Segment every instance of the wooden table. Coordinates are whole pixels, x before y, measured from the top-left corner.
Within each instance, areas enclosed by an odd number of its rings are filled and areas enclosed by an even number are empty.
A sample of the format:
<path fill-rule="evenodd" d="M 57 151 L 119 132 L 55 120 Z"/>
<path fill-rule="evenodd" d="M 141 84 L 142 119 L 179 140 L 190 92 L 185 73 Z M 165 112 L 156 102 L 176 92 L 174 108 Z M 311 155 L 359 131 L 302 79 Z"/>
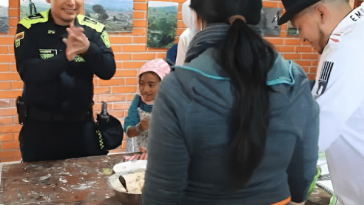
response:
<path fill-rule="evenodd" d="M 114 165 L 122 161 L 122 157 L 129 154 L 120 154 L 116 155 L 101 156 L 53 161 L 38 162 L 34 163 L 5 164 L 2 170 L 0 192 L 0 204 L 10 205 L 31 204 L 42 204 L 40 205 L 51 204 L 68 205 L 75 204 L 79 205 L 83 204 L 92 205 L 121 205 L 115 200 L 113 192 L 107 185 L 107 179 L 112 173 L 112 169 Z M 330 195 L 317 187 L 306 203 L 308 205 L 329 205 Z"/>

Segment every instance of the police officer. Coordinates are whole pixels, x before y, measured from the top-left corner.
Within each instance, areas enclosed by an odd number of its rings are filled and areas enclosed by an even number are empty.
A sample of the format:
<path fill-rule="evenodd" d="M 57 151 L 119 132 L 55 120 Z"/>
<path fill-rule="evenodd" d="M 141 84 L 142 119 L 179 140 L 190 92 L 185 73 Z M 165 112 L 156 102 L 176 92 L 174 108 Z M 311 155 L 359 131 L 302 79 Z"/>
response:
<path fill-rule="evenodd" d="M 301 40 L 308 42 L 322 55 L 319 64 L 318 76 L 312 92 L 320 106 L 320 128 L 319 143 L 320 151 L 325 151 L 334 190 L 341 204 L 356 205 L 363 204 L 364 188 L 364 96 L 363 88 L 364 84 L 363 50 L 364 46 L 364 4 L 353 10 L 347 0 L 282 0 L 287 12 L 282 17 L 278 23 L 282 24 L 291 20 L 294 27 L 298 29 Z"/>
<path fill-rule="evenodd" d="M 25 18 L 19 22 L 15 39 L 15 53 L 17 70 L 24 84 L 22 99 L 26 107 L 18 110 L 20 119 L 26 117 L 19 136 L 20 148 L 24 162 L 62 159 L 107 154 L 107 152 L 101 150 L 95 133 L 95 125 L 92 117 L 93 83 L 93 76 L 95 75 L 102 79 L 107 80 L 113 77 L 116 67 L 107 32 L 102 24 L 80 14 L 83 4 L 83 0 L 45 0 L 51 4 L 51 9 Z"/>

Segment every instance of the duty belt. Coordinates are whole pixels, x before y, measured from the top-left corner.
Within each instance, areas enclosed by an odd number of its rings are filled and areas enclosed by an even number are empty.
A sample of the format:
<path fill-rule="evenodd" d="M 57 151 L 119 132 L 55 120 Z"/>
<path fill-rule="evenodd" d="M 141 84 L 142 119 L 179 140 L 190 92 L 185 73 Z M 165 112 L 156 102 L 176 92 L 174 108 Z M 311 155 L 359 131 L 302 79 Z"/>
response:
<path fill-rule="evenodd" d="M 81 112 L 74 113 L 70 114 L 54 113 L 40 109 L 36 107 L 29 107 L 31 106 L 27 107 L 27 117 L 31 118 L 35 120 L 49 122 L 55 121 L 64 122 L 83 122 L 90 121 L 92 118 L 92 110 L 90 107 L 89 111 Z"/>

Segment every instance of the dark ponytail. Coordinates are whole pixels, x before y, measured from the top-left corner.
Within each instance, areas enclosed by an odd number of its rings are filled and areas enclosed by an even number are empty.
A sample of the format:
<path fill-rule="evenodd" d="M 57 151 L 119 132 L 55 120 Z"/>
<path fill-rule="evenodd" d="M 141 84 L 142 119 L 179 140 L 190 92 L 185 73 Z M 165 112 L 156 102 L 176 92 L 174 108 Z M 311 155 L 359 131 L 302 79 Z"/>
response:
<path fill-rule="evenodd" d="M 235 115 L 231 126 L 234 134 L 231 144 L 232 158 L 231 156 L 232 188 L 236 189 L 244 187 L 253 175 L 254 171 L 259 165 L 263 159 L 267 133 L 269 122 L 269 110 L 268 87 L 266 84 L 268 72 L 273 65 L 275 58 L 274 50 L 270 44 L 248 27 L 247 23 L 253 24 L 257 24 L 260 19 L 262 5 L 262 1 L 254 0 L 191 0 L 191 8 L 196 11 L 199 18 L 204 20 L 207 24 L 216 23 L 229 23 L 231 17 L 237 15 L 244 16 L 247 22 L 246 24 L 241 18 L 235 19 L 229 29 L 222 52 L 222 66 L 229 75 L 233 86 L 235 97 Z"/>
<path fill-rule="evenodd" d="M 266 140 L 267 130 L 269 123 L 269 109 L 268 88 L 266 84 L 267 78 L 267 74 L 274 62 L 274 50 L 263 38 L 250 29 L 244 21 L 237 18 L 230 27 L 222 53 L 222 61 L 223 67 L 229 75 L 234 88 L 235 98 L 235 106 L 236 114 L 232 124 L 233 128 L 236 132 L 231 144 L 232 154 L 231 162 L 232 166 L 232 184 L 234 189 L 241 188 L 247 183 L 262 160 L 264 153 Z"/>

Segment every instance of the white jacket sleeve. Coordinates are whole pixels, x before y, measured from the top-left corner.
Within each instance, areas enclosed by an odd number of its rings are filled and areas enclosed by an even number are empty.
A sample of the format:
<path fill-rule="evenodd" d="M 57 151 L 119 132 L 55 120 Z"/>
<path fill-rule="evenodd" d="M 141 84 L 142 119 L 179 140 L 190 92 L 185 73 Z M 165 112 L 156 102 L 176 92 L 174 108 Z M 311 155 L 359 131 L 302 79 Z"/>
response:
<path fill-rule="evenodd" d="M 335 45 L 331 45 L 328 52 L 323 56 L 320 64 L 321 70 L 319 80 L 315 85 L 312 91 L 313 94 L 320 106 L 320 126 L 319 145 L 320 151 L 325 151 L 342 133 L 344 124 L 359 106 L 364 99 L 364 94 L 363 90 L 364 86 L 364 68 L 361 55 L 363 55 L 361 51 L 353 49 L 356 46 L 350 45 L 350 42 L 345 44 L 343 43 Z"/>

